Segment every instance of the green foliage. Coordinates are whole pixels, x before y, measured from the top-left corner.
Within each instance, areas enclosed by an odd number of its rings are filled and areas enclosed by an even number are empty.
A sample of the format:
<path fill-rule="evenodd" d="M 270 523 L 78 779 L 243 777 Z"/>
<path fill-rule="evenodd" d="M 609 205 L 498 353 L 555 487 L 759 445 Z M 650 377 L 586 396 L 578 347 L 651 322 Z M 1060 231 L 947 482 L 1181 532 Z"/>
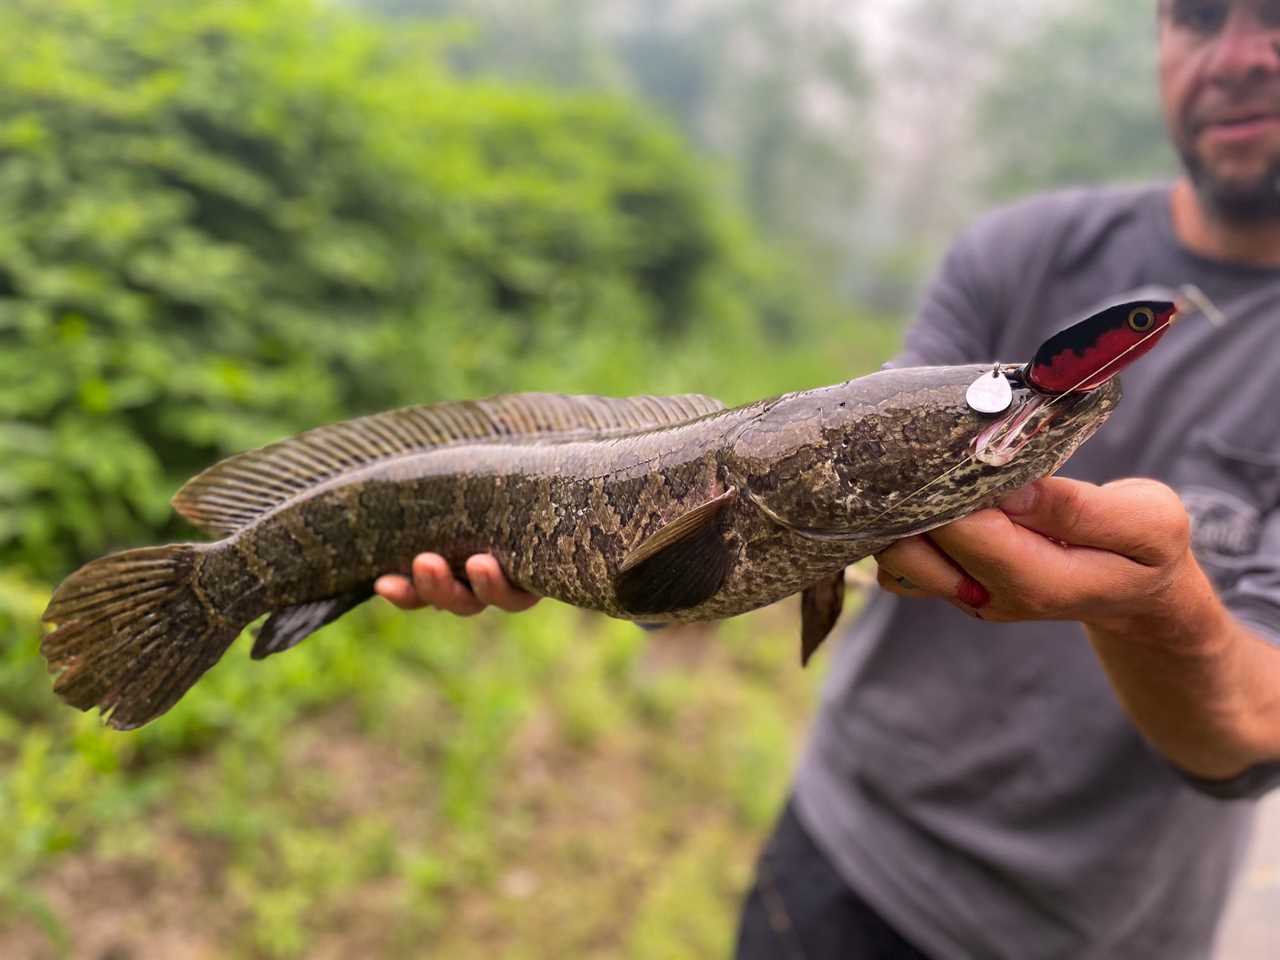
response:
<path fill-rule="evenodd" d="M 520 4 L 496 4 L 488 0 L 347 0 L 354 5 L 399 18 L 452 16 L 468 26 L 449 47 L 449 58 L 465 72 L 570 88 L 627 90 L 653 105 L 673 120 L 691 143 L 719 160 L 738 181 L 737 192 L 759 226 L 774 239 L 823 262 L 826 276 L 848 269 L 850 227 L 864 186 L 867 159 L 869 80 L 857 33 L 828 5 L 789 5 L 759 0 L 711 4 L 673 0 L 609 3 L 580 0 L 528 0 Z"/>
<path fill-rule="evenodd" d="M 698 836 L 672 857 L 658 880 L 639 903 L 635 919 L 628 932 L 624 956 L 630 960 L 664 960 L 673 956 L 726 957 L 731 955 L 736 916 L 728 907 L 746 880 L 736 860 L 732 833 L 722 829 L 712 829 Z"/>
<path fill-rule="evenodd" d="M 1010 53 L 997 70 L 996 77 L 980 104 L 979 132 L 988 157 L 988 193 L 1009 198 L 1042 188 L 1171 175 L 1175 167 L 1162 123 L 1156 83 L 1156 29 L 1152 4 L 1095 1 L 1053 17 L 1039 28 L 1029 42 Z"/>
<path fill-rule="evenodd" d="M 0 953 L 16 949 L 6 930 L 30 928 L 43 943 L 87 952 L 77 920 L 51 894 L 88 869 L 101 869 L 123 905 L 85 889 L 78 906 L 111 927 L 158 927 L 238 956 L 297 958 L 336 938 L 340 955 L 401 956 L 426 937 L 446 956 L 665 956 L 722 952 L 761 832 L 777 808 L 815 675 L 796 672 L 794 609 L 743 618 L 716 634 L 646 635 L 629 624 L 590 617 L 562 605 L 546 604 L 519 618 L 408 618 L 381 605 L 356 612 L 284 657 L 250 665 L 243 641 L 164 720 L 127 735 L 105 729 L 93 718 L 59 707 L 37 722 L 0 717 L 0 810 Z M 22 604 L 21 631 L 34 634 L 34 606 Z M 537 897 L 521 892 L 527 875 L 541 878 Z"/>
<path fill-rule="evenodd" d="M 0 811 L 0 955 L 109 955 L 121 949 L 92 930 L 140 929 L 206 944 L 211 955 L 405 955 L 430 936 L 448 957 L 495 955 L 476 910 L 504 918 L 506 956 L 598 943 L 648 956 L 721 944 L 754 844 L 783 787 L 791 731 L 810 689 L 794 678 L 782 700 L 760 628 L 728 634 L 737 651 L 697 663 L 655 661 L 645 634 L 552 603 L 520 618 L 411 618 L 372 603 L 286 656 L 250 665 L 244 640 L 162 722 L 122 735 L 56 702 L 37 647 L 50 585 L 76 563 L 114 548 L 186 536 L 165 503 L 180 482 L 219 457 L 319 423 L 395 405 L 519 389 L 625 392 L 707 391 L 737 402 L 864 372 L 892 350 L 892 328 L 853 325 L 824 304 L 801 268 L 770 255 L 706 169 L 667 127 L 621 99 L 524 89 L 454 76 L 444 63 L 453 28 L 388 30 L 310 0 L 186 4 L 131 0 L 18 0 L 0 7 Z M 716 843 L 690 843 L 679 870 L 649 896 L 633 936 L 606 926 L 662 868 L 675 820 L 706 821 Z M 617 779 L 626 825 L 593 820 L 593 792 L 535 771 L 567 767 L 580 784 Z M 682 932 L 675 916 L 685 889 L 713 877 L 705 920 Z M 529 902 L 511 864 L 530 874 L 555 864 L 547 898 Z"/>
<path fill-rule="evenodd" d="M 0 352 L 0 559 L 49 577 L 110 547 L 178 534 L 164 503 L 179 482 L 220 456 L 326 420 L 407 403 L 525 388 L 616 391 L 674 387 L 651 373 L 694 329 L 750 340 L 765 335 L 764 316 L 792 335 L 814 311 L 768 264 L 679 139 L 630 105 L 596 96 L 551 94 L 454 79 L 441 65 L 439 35 L 417 30 L 385 31 L 303 0 L 158 5 L 145 0 L 21 0 L 0 12 Z"/>

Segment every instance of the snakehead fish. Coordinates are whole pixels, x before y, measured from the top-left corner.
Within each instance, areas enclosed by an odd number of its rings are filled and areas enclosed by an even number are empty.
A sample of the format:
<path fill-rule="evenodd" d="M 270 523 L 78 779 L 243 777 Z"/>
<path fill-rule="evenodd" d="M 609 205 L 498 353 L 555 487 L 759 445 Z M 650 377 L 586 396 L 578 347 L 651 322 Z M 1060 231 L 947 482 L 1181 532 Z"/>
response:
<path fill-rule="evenodd" d="M 459 575 L 471 553 L 491 551 L 513 585 L 585 608 L 644 622 L 713 620 L 739 614 L 802 591 L 802 657 L 807 660 L 840 614 L 846 564 L 993 503 L 1004 493 L 1053 472 L 1103 423 L 1122 395 L 1116 380 L 1100 376 L 1085 389 L 1038 390 L 1034 378 L 1045 371 L 1072 379 L 1062 349 L 1025 367 L 980 365 L 891 369 L 850 381 L 725 409 L 718 401 L 700 395 L 616 398 L 528 393 L 402 409 L 325 426 L 219 463 L 189 481 L 172 500 L 176 511 L 219 540 L 132 549 L 89 562 L 55 590 L 43 619 L 58 625 L 41 643 L 59 695 L 80 710 L 99 706 L 110 725 L 123 730 L 140 726 L 169 709 L 255 619 L 270 613 L 251 650 L 256 659 L 283 651 L 371 596 L 378 575 L 405 570 L 421 550 L 440 551 Z M 1003 413 L 980 414 L 965 401 L 975 379 L 994 374 L 1010 380 L 1012 401 Z M 1137 309 L 1126 303 L 1089 335 L 1095 343 Z M 1099 356 L 1084 351 L 1079 362 L 1096 368 Z"/>

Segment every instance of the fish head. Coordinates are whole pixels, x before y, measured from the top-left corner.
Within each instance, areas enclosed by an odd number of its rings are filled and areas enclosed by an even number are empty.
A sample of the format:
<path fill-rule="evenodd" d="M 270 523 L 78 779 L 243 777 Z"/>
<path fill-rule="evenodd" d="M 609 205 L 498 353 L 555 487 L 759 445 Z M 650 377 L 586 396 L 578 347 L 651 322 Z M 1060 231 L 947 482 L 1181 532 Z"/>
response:
<path fill-rule="evenodd" d="M 1020 364 L 999 365 L 1012 384 L 1012 403 L 998 414 L 979 413 L 965 399 L 969 388 L 978 377 L 992 375 L 992 364 L 892 369 L 827 388 L 781 397 L 767 406 L 738 434 L 732 449 L 737 478 L 749 499 L 777 522 L 813 536 L 846 539 L 894 538 L 924 531 L 996 502 L 1003 494 L 1056 471 L 1080 445 L 1102 425 L 1120 400 L 1122 390 L 1114 377 L 1092 388 L 1051 397 L 1025 383 Z"/>

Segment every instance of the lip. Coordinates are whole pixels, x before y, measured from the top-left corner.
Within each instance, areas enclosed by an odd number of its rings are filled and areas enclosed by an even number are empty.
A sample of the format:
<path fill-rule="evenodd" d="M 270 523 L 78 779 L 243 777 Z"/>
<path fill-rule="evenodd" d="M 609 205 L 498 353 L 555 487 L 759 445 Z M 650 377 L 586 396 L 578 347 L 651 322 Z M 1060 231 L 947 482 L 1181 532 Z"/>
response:
<path fill-rule="evenodd" d="M 1280 134 L 1280 113 L 1259 111 L 1255 113 L 1243 114 L 1204 121 L 1200 126 L 1201 135 L 1207 139 L 1224 144 L 1242 143 L 1273 135 Z"/>

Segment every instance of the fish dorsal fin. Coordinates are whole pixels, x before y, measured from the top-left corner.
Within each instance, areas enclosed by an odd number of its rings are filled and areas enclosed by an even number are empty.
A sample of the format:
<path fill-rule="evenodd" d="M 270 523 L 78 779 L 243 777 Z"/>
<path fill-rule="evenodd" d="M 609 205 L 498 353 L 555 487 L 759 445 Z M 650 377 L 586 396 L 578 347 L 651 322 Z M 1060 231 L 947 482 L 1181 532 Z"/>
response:
<path fill-rule="evenodd" d="M 718 400 L 700 395 L 612 397 L 534 393 L 520 393 L 475 400 L 403 408 L 320 427 L 270 445 L 225 459 L 194 477 L 172 499 L 173 508 L 199 528 L 218 536 L 230 534 L 313 486 L 369 464 L 463 442 L 481 442 L 517 437 L 534 437 L 546 440 L 586 435 L 607 436 L 683 423 L 725 408 Z"/>

